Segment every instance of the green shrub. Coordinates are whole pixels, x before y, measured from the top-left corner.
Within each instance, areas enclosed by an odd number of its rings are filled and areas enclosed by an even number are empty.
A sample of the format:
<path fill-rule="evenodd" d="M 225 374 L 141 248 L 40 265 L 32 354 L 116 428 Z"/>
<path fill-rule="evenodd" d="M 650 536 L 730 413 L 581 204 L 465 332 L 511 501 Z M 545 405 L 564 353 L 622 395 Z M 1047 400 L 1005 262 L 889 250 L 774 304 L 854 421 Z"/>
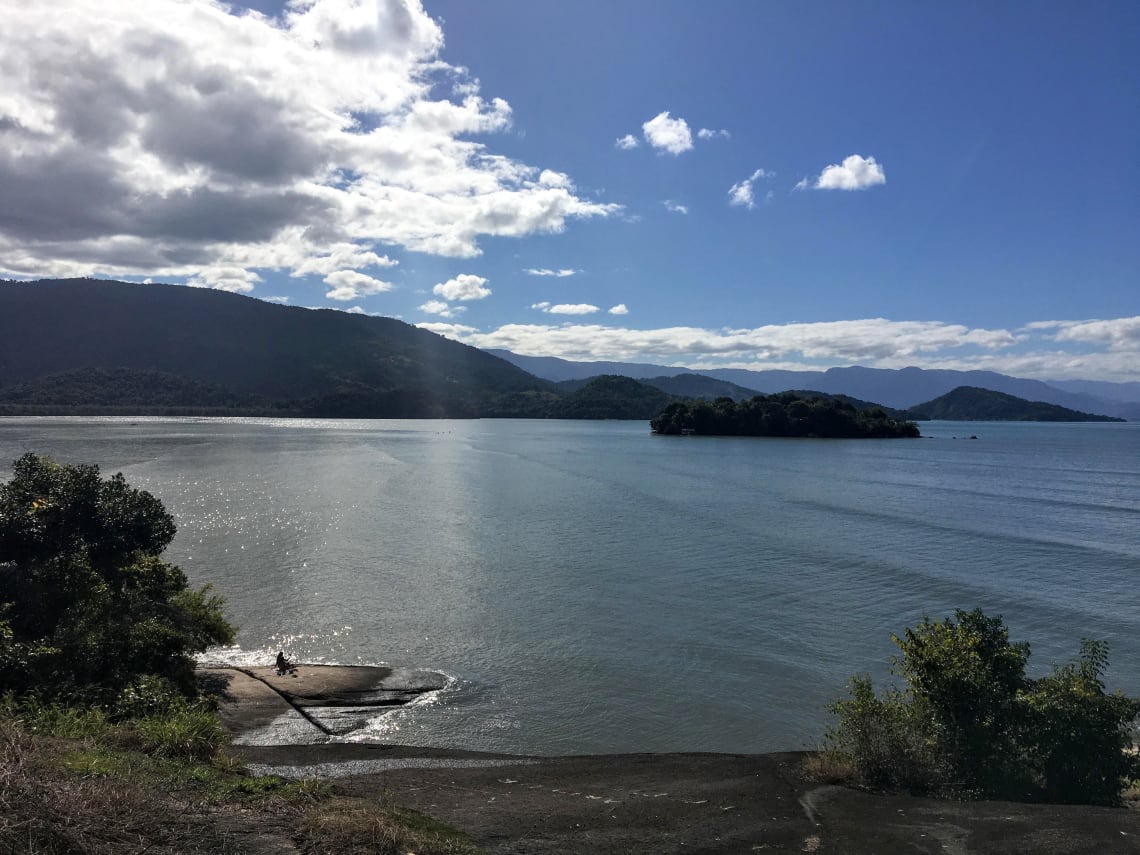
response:
<path fill-rule="evenodd" d="M 1106 693 L 1101 677 L 1107 664 L 1107 644 L 1084 641 L 1080 658 L 1037 680 L 1024 676 L 1030 645 L 1011 642 L 1001 618 L 959 610 L 954 617 L 936 621 L 928 619 L 892 638 L 902 653 L 892 660 L 892 673 L 905 679 L 905 690 L 890 689 L 880 698 L 868 677 L 855 677 L 849 684 L 849 697 L 829 706 L 839 721 L 828 735 L 829 750 L 849 758 L 865 785 L 962 796 L 1118 805 L 1122 789 L 1140 774 L 1140 764 L 1131 750 L 1135 720 L 1140 713 L 1140 699 Z"/>
<path fill-rule="evenodd" d="M 196 693 L 191 655 L 211 645 L 231 642 L 235 631 L 224 618 L 221 600 L 208 589 L 192 590 L 183 571 L 158 557 L 174 536 L 175 524 L 158 499 L 147 492 L 130 488 L 120 474 L 103 480 L 96 466 L 65 466 L 29 453 L 15 461 L 13 478 L 0 486 L 0 692 L 34 693 L 61 701 L 110 706 L 145 675 L 159 676 L 188 697 Z"/>
<path fill-rule="evenodd" d="M 828 733 L 828 742 L 836 754 L 853 758 L 853 765 L 862 784 L 877 789 L 902 789 L 921 793 L 941 790 L 947 782 L 948 771 L 932 744 L 915 707 L 905 696 L 895 690 L 888 690 L 884 697 L 876 696 L 870 677 L 857 674 L 848 683 L 849 698 L 832 703 L 828 709 L 839 717 L 838 725 Z"/>

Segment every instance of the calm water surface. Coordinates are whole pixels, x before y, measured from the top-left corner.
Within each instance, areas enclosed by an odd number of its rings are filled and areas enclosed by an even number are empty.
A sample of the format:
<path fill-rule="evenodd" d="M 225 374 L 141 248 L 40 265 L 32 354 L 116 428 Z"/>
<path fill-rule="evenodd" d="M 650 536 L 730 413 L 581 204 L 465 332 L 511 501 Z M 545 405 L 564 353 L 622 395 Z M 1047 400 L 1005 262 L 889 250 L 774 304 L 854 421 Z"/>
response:
<path fill-rule="evenodd" d="M 1111 643 L 1109 686 L 1140 695 L 1140 424 L 926 423 L 923 440 L 849 441 L 652 437 L 643 422 L 155 420 L 57 418 L 0 420 L 0 474 L 23 451 L 47 453 L 64 462 L 93 462 L 156 494 L 175 516 L 180 532 L 167 554 L 197 583 L 214 582 L 241 628 L 237 649 L 217 652 L 213 658 L 267 663 L 280 646 L 306 661 L 386 663 L 444 671 L 453 684 L 430 702 L 381 716 L 356 736 L 396 742 L 536 753 L 699 750 L 748 752 L 813 746 L 829 720 L 823 709 L 854 671 L 884 677 L 891 632 L 962 606 L 1003 614 L 1015 639 L 1032 642 L 1034 672 L 1075 655 L 1081 636 Z"/>

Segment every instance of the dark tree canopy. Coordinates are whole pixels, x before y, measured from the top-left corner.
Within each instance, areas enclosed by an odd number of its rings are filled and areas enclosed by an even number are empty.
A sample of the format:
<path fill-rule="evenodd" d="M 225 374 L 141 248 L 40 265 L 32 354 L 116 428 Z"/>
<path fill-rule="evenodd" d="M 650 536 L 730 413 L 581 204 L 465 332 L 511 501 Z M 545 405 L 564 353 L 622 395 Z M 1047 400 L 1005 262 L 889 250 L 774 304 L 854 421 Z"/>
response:
<path fill-rule="evenodd" d="M 893 661 L 892 672 L 906 680 L 906 689 L 891 688 L 877 696 L 868 677 L 856 675 L 849 684 L 849 697 L 830 706 L 839 722 L 829 735 L 833 748 L 850 758 L 864 782 L 872 786 L 964 796 L 1118 805 L 1122 788 L 1140 775 L 1140 763 L 1133 751 L 1133 729 L 1140 711 L 1140 699 L 1105 691 L 1103 676 L 1109 651 L 1105 642 L 1083 641 L 1078 659 L 1036 680 L 1024 673 L 1031 648 L 1025 643 L 1012 643 L 1000 616 L 991 617 L 976 609 L 939 620 L 924 618 L 918 626 L 892 638 L 901 652 Z"/>
<path fill-rule="evenodd" d="M 223 616 L 221 599 L 206 588 L 193 590 L 181 569 L 158 558 L 175 535 L 175 523 L 160 501 L 148 492 L 131 488 L 120 473 L 104 480 L 96 466 L 58 464 L 45 457 L 28 454 L 15 461 L 13 478 L 0 486 L 0 691 L 33 692 L 49 697 L 109 703 L 140 677 L 160 677 L 187 694 L 193 693 L 193 653 L 232 640 L 234 631 Z"/>
<path fill-rule="evenodd" d="M 915 423 L 893 419 L 879 406 L 857 409 L 848 402 L 821 396 L 802 396 L 792 391 L 769 395 L 758 395 L 748 400 L 738 402 L 729 397 L 720 397 L 710 403 L 705 401 L 685 401 L 672 403 L 651 420 L 651 429 L 658 434 L 674 435 L 688 433 L 701 435 L 850 438 L 887 438 L 920 436 Z"/>

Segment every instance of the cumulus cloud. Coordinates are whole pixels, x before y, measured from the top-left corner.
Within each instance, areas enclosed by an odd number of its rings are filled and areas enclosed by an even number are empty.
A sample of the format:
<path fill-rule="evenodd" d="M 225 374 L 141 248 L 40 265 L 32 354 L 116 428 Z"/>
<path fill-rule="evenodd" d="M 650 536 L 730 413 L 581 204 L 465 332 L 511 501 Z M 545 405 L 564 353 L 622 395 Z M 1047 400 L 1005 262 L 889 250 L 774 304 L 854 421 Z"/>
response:
<path fill-rule="evenodd" d="M 872 157 L 865 158 L 857 154 L 853 154 L 844 159 L 842 163 L 829 165 L 824 168 L 814 183 L 814 189 L 860 190 L 886 183 L 885 173 L 882 166 Z M 805 181 L 801 181 L 796 188 L 806 187 Z"/>
<path fill-rule="evenodd" d="M 690 209 L 685 205 L 676 202 L 672 200 L 664 200 L 662 203 L 667 210 L 673 213 L 688 214 Z"/>
<path fill-rule="evenodd" d="M 486 278 L 470 274 L 461 274 L 446 282 L 437 284 L 432 289 L 433 294 L 451 301 L 467 301 L 484 299 L 492 294 L 491 289 L 484 287 L 488 280 Z"/>
<path fill-rule="evenodd" d="M 446 318 L 451 318 L 463 313 L 467 308 L 463 306 L 453 306 L 444 301 L 436 300 L 429 300 L 417 308 L 425 313 L 437 315 Z"/>
<path fill-rule="evenodd" d="M 640 143 L 639 143 L 638 139 L 631 134 L 627 134 L 615 140 L 615 147 L 622 150 L 630 150 L 638 147 Z"/>
<path fill-rule="evenodd" d="M 728 130 L 722 129 L 714 130 L 706 128 L 701 128 L 697 133 L 698 139 L 707 140 L 718 138 L 728 139 L 731 136 Z"/>
<path fill-rule="evenodd" d="M 488 331 L 452 324 L 422 324 L 438 333 L 481 348 L 504 348 L 520 354 L 587 361 L 606 360 L 655 363 L 701 369 L 725 368 L 768 369 L 817 369 L 850 364 L 886 368 L 918 367 L 997 371 L 1017 376 L 1053 379 L 1098 377 L 1104 379 L 1140 381 L 1140 346 L 1135 339 L 1138 318 L 1084 321 L 1040 321 L 1015 330 L 981 328 L 933 321 L 901 321 L 875 318 L 858 320 L 776 324 L 744 329 L 687 327 L 673 327 L 641 330 L 592 323 L 510 324 Z M 1072 330 L 1072 342 L 1056 338 Z M 542 303 L 534 307 L 548 311 L 552 304 Z"/>
<path fill-rule="evenodd" d="M 253 290 L 257 282 L 261 281 L 261 277 L 254 272 L 235 266 L 212 265 L 201 269 L 186 284 L 191 286 L 217 289 L 237 293 L 247 293 Z"/>
<path fill-rule="evenodd" d="M 1113 351 L 1140 351 L 1140 316 L 1108 320 L 1058 321 L 1037 322 L 1027 325 L 1027 329 L 1042 330 L 1049 331 L 1050 336 L 1054 341 L 1087 343 L 1104 346 Z"/>
<path fill-rule="evenodd" d="M 599 307 L 589 304 L 552 304 L 544 300 L 543 302 L 532 304 L 531 308 L 550 314 L 579 315 L 591 314 L 599 311 Z"/>
<path fill-rule="evenodd" d="M 523 271 L 531 276 L 564 278 L 575 275 L 581 271 L 573 269 L 528 268 Z"/>
<path fill-rule="evenodd" d="M 626 315 L 630 312 L 625 304 L 617 304 L 609 309 L 608 313 L 612 315 Z"/>
<path fill-rule="evenodd" d="M 190 279 L 196 284 L 248 292 L 270 269 L 298 276 L 370 271 L 396 263 L 372 248 L 381 245 L 450 257 L 477 257 L 482 237 L 560 232 L 574 219 L 616 215 L 621 207 L 581 197 L 567 176 L 496 154 L 479 137 L 508 131 L 514 118 L 508 102 L 479 94 L 479 83 L 439 58 L 444 32 L 416 0 L 311 0 L 289 3 L 277 18 L 206 0 L 57 0 L 6 7 L 0 38 L 0 213 L 0 274 L 19 278 L 92 274 Z"/>
<path fill-rule="evenodd" d="M 684 327 L 639 330 L 592 325 L 551 326 L 510 324 L 486 334 L 470 329 L 458 334 L 464 342 L 480 347 L 498 347 L 529 355 L 549 355 L 572 359 L 669 362 L 707 359 L 761 361 L 795 359 L 828 361 L 837 364 L 893 359 L 905 359 L 955 348 L 995 350 L 1012 346 L 1018 341 L 1013 332 L 926 321 L 897 321 L 876 319 L 773 325 L 742 329 L 711 329 Z M 532 307 L 552 314 L 557 307 L 541 302 Z M 596 307 L 586 306 L 587 311 L 596 311 Z"/>
<path fill-rule="evenodd" d="M 339 301 L 347 301 L 381 293 L 391 290 L 394 286 L 392 284 L 353 270 L 343 270 L 334 272 L 324 277 L 324 282 L 332 288 L 325 294 L 326 298 Z"/>
<path fill-rule="evenodd" d="M 645 139 L 652 147 L 660 151 L 678 155 L 693 148 L 692 136 L 689 126 L 683 118 L 671 118 L 669 111 L 664 111 L 653 118 L 643 123 L 642 128 Z"/>
<path fill-rule="evenodd" d="M 730 205 L 745 207 L 750 210 L 755 208 L 754 191 L 754 183 L 761 178 L 773 175 L 761 168 L 754 171 L 751 176 L 733 185 L 728 192 Z"/>

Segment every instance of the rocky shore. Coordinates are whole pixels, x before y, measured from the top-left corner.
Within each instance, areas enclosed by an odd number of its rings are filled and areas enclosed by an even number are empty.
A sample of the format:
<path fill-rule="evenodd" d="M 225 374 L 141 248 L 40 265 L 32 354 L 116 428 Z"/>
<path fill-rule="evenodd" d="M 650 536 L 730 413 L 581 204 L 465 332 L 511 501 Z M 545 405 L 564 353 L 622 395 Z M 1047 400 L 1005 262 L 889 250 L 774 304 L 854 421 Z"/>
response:
<path fill-rule="evenodd" d="M 427 813 L 468 832 L 488 853 L 680 853 L 793 852 L 885 855 L 889 853 L 1093 855 L 1140 852 L 1140 810 L 992 802 L 956 802 L 872 794 L 805 781 L 798 770 L 802 755 L 650 754 L 561 757 L 535 757 L 335 741 L 381 707 L 403 704 L 443 686 L 443 675 L 403 669 L 302 665 L 294 676 L 276 674 L 272 668 L 202 668 L 202 679 L 222 692 L 221 718 L 233 736 L 234 752 L 260 774 L 331 778 L 350 794 L 394 802 Z"/>

